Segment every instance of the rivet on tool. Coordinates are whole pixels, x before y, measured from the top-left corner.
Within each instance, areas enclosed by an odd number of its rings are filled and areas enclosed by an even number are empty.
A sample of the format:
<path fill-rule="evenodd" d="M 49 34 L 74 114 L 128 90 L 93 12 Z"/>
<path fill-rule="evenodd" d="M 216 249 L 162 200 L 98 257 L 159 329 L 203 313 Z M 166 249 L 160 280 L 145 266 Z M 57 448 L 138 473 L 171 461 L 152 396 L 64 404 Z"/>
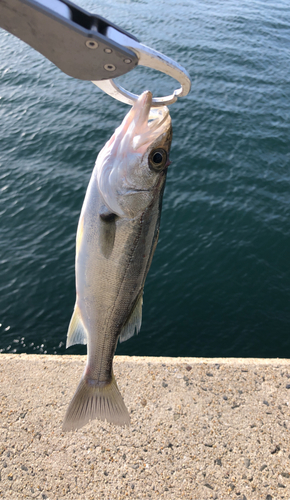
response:
<path fill-rule="evenodd" d="M 86 46 L 91 49 L 96 49 L 98 47 L 98 43 L 95 41 L 90 40 L 86 41 Z"/>
<path fill-rule="evenodd" d="M 126 58 L 125 60 L 124 58 L 124 63 L 129 64 L 133 61 L 132 60 L 128 58 Z"/>
<path fill-rule="evenodd" d="M 108 54 L 112 53 L 112 49 L 108 48 L 106 48 L 105 47 L 104 52 Z"/>
<path fill-rule="evenodd" d="M 115 70 L 117 68 L 112 64 L 106 64 L 104 67 L 104 69 L 111 72 Z"/>

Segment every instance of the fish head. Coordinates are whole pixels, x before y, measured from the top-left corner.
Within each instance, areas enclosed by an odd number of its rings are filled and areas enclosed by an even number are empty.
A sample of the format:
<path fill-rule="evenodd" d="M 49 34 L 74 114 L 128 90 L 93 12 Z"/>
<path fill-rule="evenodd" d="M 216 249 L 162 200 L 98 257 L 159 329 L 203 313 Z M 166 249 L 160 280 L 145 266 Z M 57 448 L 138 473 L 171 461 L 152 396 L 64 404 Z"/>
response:
<path fill-rule="evenodd" d="M 110 210 L 121 217 L 135 217 L 145 210 L 152 202 L 155 197 L 160 195 L 163 191 L 167 170 L 170 163 L 169 155 L 172 138 L 171 118 L 167 107 L 151 108 L 152 100 L 152 92 L 146 91 L 140 96 L 113 135 L 99 154 L 95 166 L 98 187 L 105 203 Z"/>

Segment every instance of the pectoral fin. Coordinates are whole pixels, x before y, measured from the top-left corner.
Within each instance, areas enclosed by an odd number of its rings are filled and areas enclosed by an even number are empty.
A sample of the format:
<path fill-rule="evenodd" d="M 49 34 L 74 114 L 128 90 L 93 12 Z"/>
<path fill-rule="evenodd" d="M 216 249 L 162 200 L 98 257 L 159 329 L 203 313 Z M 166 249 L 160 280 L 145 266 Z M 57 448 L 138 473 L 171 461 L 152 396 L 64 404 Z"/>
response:
<path fill-rule="evenodd" d="M 109 258 L 112 252 L 114 246 L 116 230 L 116 221 L 117 215 L 109 210 L 106 206 L 102 206 L 100 213 L 101 224 L 100 227 L 100 244 L 101 250 L 105 258 Z"/>
<path fill-rule="evenodd" d="M 87 344 L 87 334 L 80 315 L 79 307 L 76 304 L 74 310 L 69 326 L 67 336 L 66 348 L 76 344 Z"/>
<path fill-rule="evenodd" d="M 132 337 L 135 333 L 138 334 L 140 330 L 142 321 L 142 315 L 143 295 L 143 287 L 139 295 L 130 315 L 122 330 L 119 339 L 120 343 L 121 342 L 125 341 Z"/>

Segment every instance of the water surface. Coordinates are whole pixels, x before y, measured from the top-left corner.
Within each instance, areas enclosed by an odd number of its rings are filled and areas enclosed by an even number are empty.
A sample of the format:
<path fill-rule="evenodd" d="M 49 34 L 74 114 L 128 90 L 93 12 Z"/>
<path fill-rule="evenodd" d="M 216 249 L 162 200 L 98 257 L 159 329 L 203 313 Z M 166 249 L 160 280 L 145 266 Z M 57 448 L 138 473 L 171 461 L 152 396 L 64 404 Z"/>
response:
<path fill-rule="evenodd" d="M 186 67 L 193 81 L 191 94 L 170 107 L 174 135 L 162 215 L 160 238 L 145 288 L 141 334 L 118 346 L 118 354 L 184 356 L 233 356 L 290 357 L 290 278 L 289 261 L 290 235 L 289 170 L 290 150 L 290 52 L 290 14 L 288 2 L 233 1 L 113 0 L 106 2 L 78 0 L 79 5 L 106 18 L 128 30 L 146 44 L 165 53 Z M 73 79 L 60 72 L 52 63 L 8 33 L 0 30 L 0 352 L 69 353 L 85 353 L 85 346 L 75 346 L 65 351 L 66 332 L 75 301 L 74 268 L 75 236 L 80 209 L 97 154 L 129 108 L 107 96 L 90 83 Z M 135 93 L 147 89 L 158 95 L 172 91 L 172 82 L 153 71 L 137 69 L 120 80 Z"/>

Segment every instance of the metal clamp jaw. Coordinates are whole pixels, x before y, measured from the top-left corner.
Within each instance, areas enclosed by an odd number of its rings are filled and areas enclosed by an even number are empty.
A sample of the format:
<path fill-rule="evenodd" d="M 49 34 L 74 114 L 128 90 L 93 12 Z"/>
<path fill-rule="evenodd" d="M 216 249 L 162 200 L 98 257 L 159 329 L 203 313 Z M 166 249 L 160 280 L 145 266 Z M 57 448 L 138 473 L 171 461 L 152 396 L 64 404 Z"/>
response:
<path fill-rule="evenodd" d="M 64 72 L 70 76 L 84 80 L 90 80 L 101 89 L 116 99 L 131 105 L 139 97 L 119 86 L 113 79 L 130 71 L 139 64 L 152 68 L 167 74 L 180 82 L 181 86 L 169 96 L 153 98 L 152 106 L 168 105 L 176 101 L 178 97 L 187 95 L 190 90 L 191 84 L 190 77 L 184 68 L 168 57 L 142 44 L 133 36 L 100 16 L 93 15 L 75 5 L 69 0 L 14 0 L 4 1 L 0 0 L 0 27 L 16 36 L 44 55 Z"/>
<path fill-rule="evenodd" d="M 191 87 L 191 80 L 189 75 L 185 69 L 173 60 L 161 53 L 144 45 L 111 27 L 106 31 L 106 36 L 110 39 L 134 52 L 137 56 L 139 65 L 148 67 L 157 70 L 166 74 L 177 80 L 182 86 L 173 92 L 173 94 L 163 97 L 156 97 L 152 99 L 152 107 L 167 105 L 174 103 L 178 97 L 186 96 L 189 92 Z M 126 90 L 111 79 L 103 81 L 93 81 L 94 84 L 116 99 L 131 105 L 138 99 L 138 95 L 132 93 Z"/>

